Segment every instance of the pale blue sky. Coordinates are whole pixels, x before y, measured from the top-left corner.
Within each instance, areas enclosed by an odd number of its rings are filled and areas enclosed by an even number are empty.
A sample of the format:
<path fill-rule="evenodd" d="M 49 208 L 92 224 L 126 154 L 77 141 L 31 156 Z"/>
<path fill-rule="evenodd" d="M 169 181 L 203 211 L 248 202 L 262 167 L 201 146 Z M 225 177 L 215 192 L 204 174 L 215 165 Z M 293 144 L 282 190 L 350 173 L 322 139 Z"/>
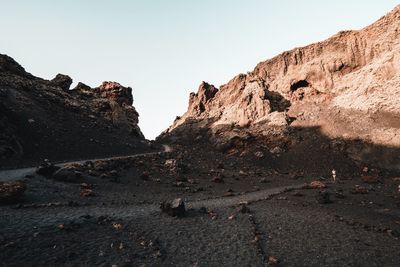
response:
<path fill-rule="evenodd" d="M 134 104 L 140 114 L 140 126 L 147 138 L 153 138 L 169 126 L 177 115 L 181 115 L 187 108 L 189 92 L 197 90 L 198 85 L 204 80 L 217 86 L 222 85 L 238 73 L 244 73 L 253 69 L 257 63 L 289 49 L 325 39 L 341 30 L 359 29 L 373 22 L 394 8 L 400 2 L 389 0 L 338 0 L 332 1 L 310 0 L 249 0 L 245 1 L 227 0 L 164 0 L 121 1 L 79 0 L 35 0 L 0 0 L 0 52 L 10 55 L 34 75 L 48 79 L 52 78 L 58 73 L 69 74 L 76 84 L 79 80 L 91 86 L 97 86 L 104 80 L 112 80 L 133 88 Z"/>

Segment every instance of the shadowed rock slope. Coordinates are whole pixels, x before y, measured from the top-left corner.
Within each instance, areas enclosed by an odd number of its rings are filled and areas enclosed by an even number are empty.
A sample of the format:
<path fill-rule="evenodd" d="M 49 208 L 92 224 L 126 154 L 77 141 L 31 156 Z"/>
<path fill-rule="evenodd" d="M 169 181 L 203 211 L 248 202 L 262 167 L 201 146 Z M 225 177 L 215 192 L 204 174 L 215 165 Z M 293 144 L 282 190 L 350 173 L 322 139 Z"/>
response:
<path fill-rule="evenodd" d="M 400 5 L 371 25 L 357 31 L 343 31 L 324 41 L 304 47 L 291 50 L 258 64 L 253 71 L 236 76 L 226 84 L 218 88 L 204 82 L 200 86 L 197 93 L 191 93 L 187 112 L 177 119 L 160 137 L 177 140 L 190 134 L 201 138 L 206 132 L 217 146 L 225 150 L 236 149 L 240 142 L 257 140 L 262 149 L 286 152 L 305 142 L 310 140 L 310 136 L 299 133 L 299 129 L 318 129 L 318 134 L 326 137 L 333 141 L 347 143 L 341 148 L 348 156 L 359 161 L 365 161 L 392 169 L 400 169 L 400 160 L 398 148 L 400 147 L 400 104 L 399 100 L 400 72 Z M 284 136 L 285 142 L 276 136 Z"/>
<path fill-rule="evenodd" d="M 39 162 L 46 158 L 52 160 L 77 159 L 92 157 L 131 153 L 146 150 L 148 146 L 138 126 L 138 114 L 133 106 L 132 89 L 121 85 L 115 82 L 105 82 L 95 89 L 81 83 L 71 90 L 72 79 L 65 75 L 59 74 L 52 80 L 46 80 L 33 76 L 10 57 L 0 54 L 0 167 L 33 163 Z"/>

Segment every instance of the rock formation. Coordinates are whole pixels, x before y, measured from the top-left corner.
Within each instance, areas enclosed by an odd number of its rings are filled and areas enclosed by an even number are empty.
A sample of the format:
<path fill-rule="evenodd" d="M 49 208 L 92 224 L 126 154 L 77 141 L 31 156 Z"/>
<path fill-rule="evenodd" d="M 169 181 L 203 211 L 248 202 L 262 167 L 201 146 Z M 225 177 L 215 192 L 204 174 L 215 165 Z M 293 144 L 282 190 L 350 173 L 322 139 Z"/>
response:
<path fill-rule="evenodd" d="M 271 129 L 281 128 L 282 132 L 292 129 L 316 127 L 321 134 L 332 140 L 363 140 L 363 146 L 346 147 L 346 151 L 354 158 L 361 160 L 377 161 L 386 167 L 400 169 L 400 160 L 398 151 L 394 149 L 382 156 L 382 147 L 391 148 L 400 147 L 400 104 L 399 100 L 400 74 L 400 6 L 397 6 L 394 10 L 371 25 L 358 31 L 343 31 L 324 41 L 286 52 L 258 64 L 253 71 L 246 74 L 240 74 L 218 89 L 213 86 L 203 82 L 200 86 L 197 94 L 191 92 L 188 111 L 176 120 L 159 138 L 183 135 L 206 129 L 216 143 L 221 137 L 228 141 L 238 136 L 242 139 L 257 136 L 271 137 Z"/>
<path fill-rule="evenodd" d="M 143 135 L 138 126 L 138 114 L 133 106 L 132 89 L 115 82 L 104 82 L 98 87 L 92 88 L 80 82 L 74 89 L 70 90 L 72 80 L 69 76 L 60 74 L 50 81 L 38 78 L 28 73 L 16 62 L 10 57 L 0 54 L 0 162 L 5 165 L 9 162 L 21 160 L 20 162 L 39 161 L 45 158 L 62 159 L 72 159 L 128 153 L 136 149 L 142 149 L 146 147 Z"/>

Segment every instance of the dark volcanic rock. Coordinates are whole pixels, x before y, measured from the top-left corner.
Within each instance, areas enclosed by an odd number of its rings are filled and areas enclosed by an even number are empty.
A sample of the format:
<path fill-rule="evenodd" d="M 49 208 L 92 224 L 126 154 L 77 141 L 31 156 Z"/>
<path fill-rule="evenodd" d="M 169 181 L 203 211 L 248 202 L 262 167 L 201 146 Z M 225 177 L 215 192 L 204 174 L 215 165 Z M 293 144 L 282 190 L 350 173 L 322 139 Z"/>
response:
<path fill-rule="evenodd" d="M 149 149 L 143 141 L 144 137 L 138 126 L 138 113 L 133 106 L 132 88 L 123 86 L 115 82 L 104 82 L 98 87 L 92 88 L 82 83 L 78 84 L 73 90 L 69 90 L 72 80 L 68 75 L 59 74 L 51 81 L 36 77 L 28 73 L 16 62 L 11 57 L 0 54 L 0 158 L 2 162 L 1 166 L 24 164 L 35 164 L 46 158 L 53 160 L 57 160 L 98 157 L 107 155 L 128 154 Z"/>
<path fill-rule="evenodd" d="M 51 83 L 54 85 L 59 87 L 65 91 L 67 91 L 69 90 L 71 85 L 73 81 L 72 80 L 69 76 L 61 74 L 57 74 L 55 78 L 51 80 Z"/>
<path fill-rule="evenodd" d="M 47 177 L 51 176 L 52 175 L 58 170 L 61 168 L 53 164 L 47 161 L 46 161 L 36 169 L 36 173 L 42 176 Z"/>
<path fill-rule="evenodd" d="M 171 202 L 165 202 L 161 203 L 160 208 L 162 212 L 166 213 L 171 216 L 177 217 L 181 217 L 185 215 L 186 211 L 185 209 L 185 205 L 182 199 L 180 198 L 176 198 L 178 199 L 175 199 Z"/>
<path fill-rule="evenodd" d="M 0 204 L 6 203 L 10 203 L 16 201 L 22 196 L 26 189 L 26 186 L 24 182 L 20 181 L 8 181 L 6 182 L 0 182 Z"/>

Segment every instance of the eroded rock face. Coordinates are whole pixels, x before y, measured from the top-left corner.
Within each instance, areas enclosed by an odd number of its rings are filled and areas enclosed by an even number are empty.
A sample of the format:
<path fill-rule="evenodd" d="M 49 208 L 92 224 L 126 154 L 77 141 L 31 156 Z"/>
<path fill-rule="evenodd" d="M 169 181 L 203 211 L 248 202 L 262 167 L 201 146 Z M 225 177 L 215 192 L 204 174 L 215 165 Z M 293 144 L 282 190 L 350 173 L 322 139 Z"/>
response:
<path fill-rule="evenodd" d="M 69 90 L 73 80 L 67 75 L 59 74 L 50 81 L 38 78 L 28 73 L 16 62 L 10 56 L 0 55 L 0 169 L 3 163 L 15 159 L 35 159 L 39 162 L 46 158 L 53 159 L 69 159 L 118 154 L 129 154 L 136 148 L 145 147 L 143 135 L 138 126 L 138 113 L 133 106 L 132 88 L 123 86 L 115 82 L 104 82 L 98 87 L 92 88 L 80 82 L 73 90 Z"/>
<path fill-rule="evenodd" d="M 398 95 L 400 86 L 400 5 L 372 25 L 358 31 L 343 31 L 324 41 L 285 52 L 269 60 L 259 63 L 252 72 L 238 75 L 218 89 L 205 83 L 201 85 L 197 94 L 191 93 L 188 111 L 177 119 L 174 123 L 161 137 L 191 132 L 201 128 L 209 129 L 212 138 L 222 138 L 232 135 L 233 128 L 239 128 L 243 136 L 250 134 L 254 136 L 266 135 L 271 137 L 271 131 L 266 129 L 280 128 L 284 131 L 289 128 L 305 128 L 316 127 L 321 135 L 331 139 L 360 140 L 367 142 L 369 147 L 355 145 L 343 149 L 354 159 L 378 162 L 390 168 L 400 168 L 400 160 L 398 150 L 390 151 L 386 148 L 400 147 L 400 104 Z M 381 150 L 385 150 L 384 158 Z"/>

